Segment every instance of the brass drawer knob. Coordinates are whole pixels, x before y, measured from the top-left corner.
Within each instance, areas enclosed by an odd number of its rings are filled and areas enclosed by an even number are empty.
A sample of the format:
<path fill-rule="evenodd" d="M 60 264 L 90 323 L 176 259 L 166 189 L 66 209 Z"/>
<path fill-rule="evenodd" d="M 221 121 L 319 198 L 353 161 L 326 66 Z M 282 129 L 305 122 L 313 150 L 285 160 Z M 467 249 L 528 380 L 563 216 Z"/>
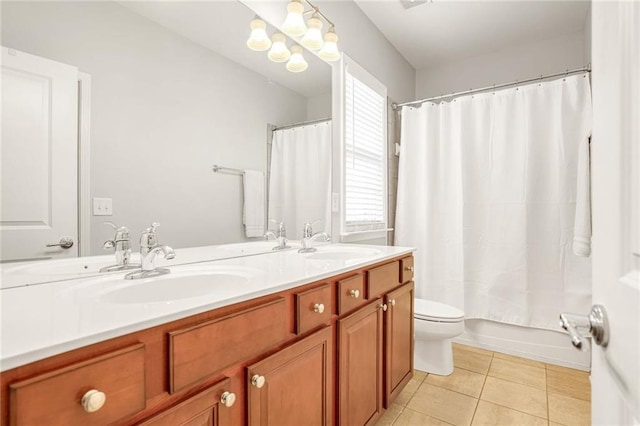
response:
<path fill-rule="evenodd" d="M 350 289 L 349 295 L 354 298 L 359 298 L 360 294 L 359 290 L 355 289 L 351 290 Z"/>
<path fill-rule="evenodd" d="M 379 305 L 379 307 L 380 308 L 384 311 L 387 311 L 388 308 L 387 304 L 383 304 Z"/>
<path fill-rule="evenodd" d="M 236 400 L 236 394 L 228 391 L 225 391 L 221 396 L 220 400 L 223 405 L 228 408 L 233 406 Z"/>
<path fill-rule="evenodd" d="M 320 303 L 316 303 L 313 308 L 314 312 L 321 314 L 324 312 L 325 308 L 324 304 Z"/>
<path fill-rule="evenodd" d="M 106 401 L 106 394 L 95 389 L 91 389 L 84 394 L 81 400 L 81 404 L 86 412 L 89 413 L 96 412 L 102 408 Z"/>
<path fill-rule="evenodd" d="M 405 271 L 414 272 L 414 266 L 407 266 L 403 269 L 405 269 Z"/>
<path fill-rule="evenodd" d="M 262 388 L 264 386 L 265 382 L 266 381 L 264 376 L 262 376 L 255 374 L 257 375 L 252 376 L 251 380 L 251 384 L 256 387 L 258 388 Z"/>
<path fill-rule="evenodd" d="M 390 299 L 389 301 L 389 305 L 392 307 L 396 305 L 396 303 L 395 299 Z"/>

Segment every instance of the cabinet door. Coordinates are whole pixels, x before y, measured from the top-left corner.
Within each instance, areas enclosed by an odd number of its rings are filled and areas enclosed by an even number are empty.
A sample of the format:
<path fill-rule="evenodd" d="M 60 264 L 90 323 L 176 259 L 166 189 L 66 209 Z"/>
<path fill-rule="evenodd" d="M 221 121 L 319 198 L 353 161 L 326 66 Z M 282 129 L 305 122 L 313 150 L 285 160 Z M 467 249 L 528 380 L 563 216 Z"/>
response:
<path fill-rule="evenodd" d="M 383 387 L 382 367 L 383 347 L 383 320 L 382 299 L 378 298 L 354 313 L 338 321 L 338 353 L 339 401 L 338 405 L 340 425 L 356 426 L 374 424 L 380 415 L 382 407 Z"/>
<path fill-rule="evenodd" d="M 262 425 L 276 425 L 281 426 L 292 425 L 328 425 L 332 423 L 333 392 L 333 333 L 331 327 L 327 327 L 304 339 L 247 368 L 247 380 L 248 424 L 253 426 Z"/>
<path fill-rule="evenodd" d="M 412 377 L 413 373 L 414 322 L 413 317 L 414 283 L 411 282 L 387 294 L 386 301 L 388 308 L 385 314 L 385 408 L 388 408 L 393 401 Z"/>
<path fill-rule="evenodd" d="M 231 380 L 228 378 L 222 381 L 169 409 L 142 423 L 141 426 L 229 426 L 231 423 L 230 407 L 235 403 L 236 395 L 230 392 L 231 384 Z"/>

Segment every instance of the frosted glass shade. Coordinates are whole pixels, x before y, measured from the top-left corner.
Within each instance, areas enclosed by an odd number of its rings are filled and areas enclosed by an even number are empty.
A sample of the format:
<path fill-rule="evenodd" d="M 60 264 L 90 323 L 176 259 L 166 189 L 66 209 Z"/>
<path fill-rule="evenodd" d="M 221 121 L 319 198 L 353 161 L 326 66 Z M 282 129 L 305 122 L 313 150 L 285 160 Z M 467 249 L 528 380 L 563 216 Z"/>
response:
<path fill-rule="evenodd" d="M 322 21 L 318 18 L 316 13 L 308 20 L 307 24 L 308 28 L 304 36 L 301 40 L 301 44 L 311 50 L 317 50 L 323 47 L 324 42 L 322 37 L 321 30 L 323 25 Z"/>
<path fill-rule="evenodd" d="M 246 43 L 248 48 L 257 51 L 263 51 L 268 50 L 271 46 L 271 41 L 267 35 L 266 30 L 266 23 L 260 19 L 253 19 L 250 25 L 251 29 L 251 33 L 249 38 Z"/>
<path fill-rule="evenodd" d="M 304 8 L 299 0 L 292 0 L 287 6 L 287 15 L 281 29 L 285 34 L 296 37 L 298 36 L 302 36 L 307 30 L 303 17 Z"/>
<path fill-rule="evenodd" d="M 293 72 L 300 72 L 304 71 L 308 68 L 308 64 L 305 60 L 303 56 L 303 50 L 301 46 L 296 45 L 291 47 L 291 56 L 286 66 L 286 70 Z"/>
<path fill-rule="evenodd" d="M 271 40 L 272 42 L 271 48 L 268 53 L 268 57 L 271 61 L 276 62 L 283 62 L 287 61 L 291 57 L 291 53 L 286 45 L 286 39 L 284 35 L 280 33 L 274 33 Z"/>
<path fill-rule="evenodd" d="M 335 33 L 333 27 L 330 27 L 324 37 L 324 44 L 318 55 L 322 59 L 326 61 L 336 61 L 340 59 L 341 55 L 337 47 L 338 37 Z"/>

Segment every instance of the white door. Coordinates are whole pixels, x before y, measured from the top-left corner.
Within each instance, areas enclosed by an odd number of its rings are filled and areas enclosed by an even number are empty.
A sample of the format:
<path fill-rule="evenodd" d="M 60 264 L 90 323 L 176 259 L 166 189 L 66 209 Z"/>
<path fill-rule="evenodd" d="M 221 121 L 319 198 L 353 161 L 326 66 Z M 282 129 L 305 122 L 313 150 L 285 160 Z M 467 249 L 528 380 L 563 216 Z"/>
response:
<path fill-rule="evenodd" d="M 0 261 L 71 257 L 77 256 L 77 210 L 77 139 L 78 68 L 2 47 L 1 86 L 2 105 L 0 171 L 1 175 L 0 238 Z M 74 244 L 68 248 L 46 245 L 59 244 L 64 237 L 73 240 Z"/>
<path fill-rule="evenodd" d="M 592 350 L 592 423 L 603 425 L 624 425 L 640 423 L 640 169 L 640 3 L 635 1 L 621 2 L 606 2 L 594 1 L 592 5 L 593 36 L 592 40 L 593 64 L 592 82 L 594 123 L 592 144 L 593 236 L 593 303 L 603 305 L 608 313 L 611 340 L 606 348 L 593 345 Z"/>

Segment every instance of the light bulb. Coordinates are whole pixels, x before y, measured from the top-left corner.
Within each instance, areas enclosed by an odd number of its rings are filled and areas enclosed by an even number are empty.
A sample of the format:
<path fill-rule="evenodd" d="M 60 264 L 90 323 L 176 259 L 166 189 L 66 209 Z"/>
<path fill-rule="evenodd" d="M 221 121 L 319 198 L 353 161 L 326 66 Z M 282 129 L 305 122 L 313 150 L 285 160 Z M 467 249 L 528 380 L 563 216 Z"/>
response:
<path fill-rule="evenodd" d="M 268 57 L 271 61 L 276 62 L 285 62 L 290 58 L 291 54 L 285 43 L 286 39 L 284 35 L 280 33 L 274 33 L 272 37 L 272 43 L 270 51 L 268 53 Z"/>
<path fill-rule="evenodd" d="M 335 61 L 339 60 L 341 56 L 339 51 L 337 47 L 338 37 L 333 26 L 331 26 L 327 32 L 324 37 L 324 44 L 322 50 L 317 54 L 320 58 L 326 61 Z"/>
<path fill-rule="evenodd" d="M 303 56 L 303 49 L 298 45 L 294 45 L 291 49 L 291 57 L 286 65 L 286 69 L 292 72 L 300 72 L 304 71 L 308 68 L 308 64 L 305 60 Z"/>
<path fill-rule="evenodd" d="M 303 16 L 304 8 L 299 0 L 291 0 L 287 7 L 287 15 L 285 20 L 282 26 L 282 31 L 286 34 L 290 36 L 301 36 L 306 33 L 307 28 L 304 22 Z"/>
<path fill-rule="evenodd" d="M 322 37 L 321 30 L 324 23 L 318 18 L 318 14 L 314 13 L 307 23 L 308 28 L 304 36 L 301 41 L 301 44 L 311 50 L 317 50 L 323 47 L 324 42 Z"/>
<path fill-rule="evenodd" d="M 248 48 L 257 51 L 265 51 L 271 47 L 271 41 L 268 37 L 266 33 L 266 23 L 262 20 L 256 17 L 254 20 L 252 20 L 250 25 L 251 29 L 251 33 L 249 38 L 246 43 Z"/>

